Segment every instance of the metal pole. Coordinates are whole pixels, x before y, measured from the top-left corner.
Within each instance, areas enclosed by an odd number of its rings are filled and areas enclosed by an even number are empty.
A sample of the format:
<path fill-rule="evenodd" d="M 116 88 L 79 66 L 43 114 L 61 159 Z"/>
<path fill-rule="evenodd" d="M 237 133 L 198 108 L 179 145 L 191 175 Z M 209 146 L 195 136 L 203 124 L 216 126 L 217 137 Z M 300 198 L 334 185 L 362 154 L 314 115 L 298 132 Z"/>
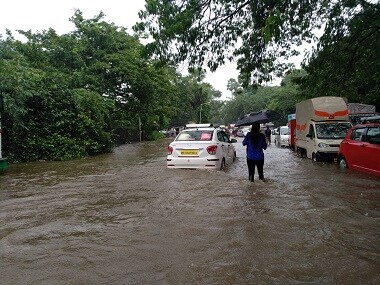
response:
<path fill-rule="evenodd" d="M 1 142 L 2 135 L 1 120 L 1 112 L 0 114 L 0 159 L 2 159 L 2 140 Z"/>
<path fill-rule="evenodd" d="M 201 118 L 202 108 L 203 103 L 201 103 L 200 106 L 200 111 L 199 124 L 201 124 L 202 116 Z"/>
<path fill-rule="evenodd" d="M 3 97 L 4 96 L 0 95 L 0 159 L 2 159 L 2 146 L 1 137 L 2 133 L 1 122 L 1 114 L 3 110 Z"/>
<path fill-rule="evenodd" d="M 2 135 L 1 118 L 1 114 L 3 110 L 3 98 L 4 97 L 0 96 L 0 174 L 4 172 L 7 168 L 7 159 L 3 158 L 2 157 L 2 146 L 1 139 Z"/>
<path fill-rule="evenodd" d="M 142 139 L 142 135 L 141 124 L 141 120 L 140 115 L 138 115 L 139 125 L 139 140 L 141 143 Z"/>

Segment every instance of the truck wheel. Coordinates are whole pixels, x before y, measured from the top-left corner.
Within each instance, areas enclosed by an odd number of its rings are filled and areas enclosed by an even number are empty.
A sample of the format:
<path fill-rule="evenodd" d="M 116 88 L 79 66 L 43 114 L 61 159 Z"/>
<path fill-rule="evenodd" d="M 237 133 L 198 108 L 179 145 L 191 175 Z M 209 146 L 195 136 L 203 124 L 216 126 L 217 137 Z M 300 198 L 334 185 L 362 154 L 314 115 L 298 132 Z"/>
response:
<path fill-rule="evenodd" d="M 312 153 L 312 160 L 313 162 L 317 162 L 320 161 L 320 156 L 316 153 Z"/>
<path fill-rule="evenodd" d="M 347 163 L 344 157 L 341 157 L 339 160 L 339 167 L 342 169 L 346 169 L 348 168 Z"/>
<path fill-rule="evenodd" d="M 297 154 L 302 158 L 306 157 L 305 156 L 305 152 L 304 149 L 300 148 L 297 148 Z"/>

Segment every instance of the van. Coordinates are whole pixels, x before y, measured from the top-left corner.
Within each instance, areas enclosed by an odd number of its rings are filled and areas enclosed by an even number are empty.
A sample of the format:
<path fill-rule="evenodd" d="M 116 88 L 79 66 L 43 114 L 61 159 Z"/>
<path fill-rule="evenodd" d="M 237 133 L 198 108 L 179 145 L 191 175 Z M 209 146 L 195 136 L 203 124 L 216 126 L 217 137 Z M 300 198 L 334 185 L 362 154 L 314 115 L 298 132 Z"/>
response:
<path fill-rule="evenodd" d="M 274 142 L 277 147 L 289 147 L 289 130 L 288 126 L 281 126 L 276 129 L 275 130 Z"/>

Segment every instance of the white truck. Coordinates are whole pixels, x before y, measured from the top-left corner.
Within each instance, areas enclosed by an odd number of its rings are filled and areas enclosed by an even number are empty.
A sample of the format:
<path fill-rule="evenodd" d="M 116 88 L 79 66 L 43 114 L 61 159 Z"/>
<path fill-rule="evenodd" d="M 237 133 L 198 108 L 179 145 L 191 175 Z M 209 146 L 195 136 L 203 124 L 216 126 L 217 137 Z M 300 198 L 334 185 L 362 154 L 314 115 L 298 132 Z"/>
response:
<path fill-rule="evenodd" d="M 305 100 L 296 104 L 296 130 L 295 147 L 298 154 L 302 157 L 306 156 L 314 161 L 334 161 L 337 159 L 340 143 L 346 135 L 347 131 L 352 125 L 349 120 L 347 104 L 342 97 L 324 96 Z"/>

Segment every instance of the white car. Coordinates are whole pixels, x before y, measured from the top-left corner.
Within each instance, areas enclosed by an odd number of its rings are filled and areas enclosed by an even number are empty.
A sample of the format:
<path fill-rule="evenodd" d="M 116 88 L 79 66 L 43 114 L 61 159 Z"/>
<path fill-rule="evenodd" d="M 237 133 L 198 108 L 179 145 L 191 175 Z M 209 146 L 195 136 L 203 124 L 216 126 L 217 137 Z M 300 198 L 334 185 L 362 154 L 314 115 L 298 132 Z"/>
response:
<path fill-rule="evenodd" d="M 276 146 L 279 147 L 289 147 L 289 130 L 288 126 L 280 126 L 282 127 L 278 127 L 275 131 L 275 137 L 274 141 Z"/>
<path fill-rule="evenodd" d="M 242 127 L 244 128 L 239 128 L 237 134 L 237 136 L 241 137 L 245 137 L 246 136 L 249 131 L 250 133 L 251 128 L 249 127 Z"/>
<path fill-rule="evenodd" d="M 243 135 L 244 137 L 251 131 L 251 127 L 244 127 L 243 130 Z"/>
<path fill-rule="evenodd" d="M 233 143 L 237 143 L 237 139 L 230 139 L 226 132 L 219 128 L 215 128 L 211 126 L 205 128 L 203 123 L 201 127 L 197 127 L 197 126 L 183 130 L 177 136 L 173 142 L 171 142 L 167 149 L 167 168 L 197 168 L 221 170 L 227 165 L 231 164 L 236 158 L 236 152 Z"/>

